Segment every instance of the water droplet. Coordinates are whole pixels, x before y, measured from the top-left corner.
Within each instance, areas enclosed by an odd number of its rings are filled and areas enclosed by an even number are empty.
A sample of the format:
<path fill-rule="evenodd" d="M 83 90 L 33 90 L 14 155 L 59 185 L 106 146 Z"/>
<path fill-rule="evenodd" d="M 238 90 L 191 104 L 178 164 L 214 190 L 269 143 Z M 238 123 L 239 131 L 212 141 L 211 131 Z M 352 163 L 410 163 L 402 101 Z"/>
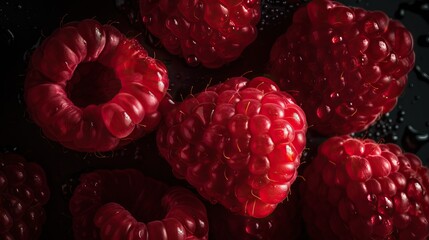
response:
<path fill-rule="evenodd" d="M 167 28 L 171 30 L 172 29 L 177 29 L 179 25 L 178 19 L 175 17 L 170 17 L 166 20 L 165 24 Z"/>
<path fill-rule="evenodd" d="M 382 116 L 378 121 L 365 131 L 353 134 L 356 137 L 371 138 L 377 141 L 389 142 L 398 143 L 398 131 L 400 128 L 399 121 L 404 119 L 399 114 L 401 112 L 397 112 L 396 118 L 389 113 Z M 405 114 L 405 111 L 401 113 L 401 114 Z"/>
<path fill-rule="evenodd" d="M 428 74 L 422 70 L 420 66 L 418 65 L 417 64 L 414 68 L 414 72 L 415 72 L 418 79 L 424 81 L 424 82 L 429 83 L 429 74 Z"/>
<path fill-rule="evenodd" d="M 370 218 L 370 221 L 371 225 L 375 225 L 381 222 L 383 218 L 382 217 L 381 215 L 377 214 L 376 215 L 372 215 Z"/>
<path fill-rule="evenodd" d="M 322 105 L 318 107 L 316 111 L 317 116 L 322 120 L 326 120 L 329 115 L 331 111 L 331 108 L 327 105 Z"/>
<path fill-rule="evenodd" d="M 398 112 L 398 115 L 396 120 L 398 123 L 402 123 L 405 122 L 405 112 L 406 111 L 402 110 Z"/>
<path fill-rule="evenodd" d="M 401 8 L 399 10 L 398 8 L 394 15 L 395 18 L 398 19 L 402 19 L 405 15 L 405 10 Z"/>
<path fill-rule="evenodd" d="M 246 225 L 246 232 L 251 235 L 256 235 L 258 232 L 260 228 L 260 225 L 258 221 L 254 220 L 255 221 L 250 220 L 249 221 Z"/>
<path fill-rule="evenodd" d="M 186 57 L 186 60 L 187 64 L 194 67 L 199 65 L 199 61 L 197 57 L 193 55 L 189 55 L 191 56 Z"/>
<path fill-rule="evenodd" d="M 331 42 L 334 44 L 341 42 L 343 40 L 341 36 L 334 36 L 331 38 Z"/>
<path fill-rule="evenodd" d="M 411 2 L 406 2 L 399 4 L 397 11 L 395 13 L 394 17 L 398 19 L 404 18 L 406 10 L 407 11 L 409 11 L 418 15 L 424 19 L 428 24 L 429 22 L 429 6 L 427 2 L 425 1 L 409 1 Z"/>
<path fill-rule="evenodd" d="M 424 133 L 420 132 L 410 125 L 405 129 L 402 139 L 402 145 L 405 150 L 411 152 L 415 153 L 424 145 L 429 142 L 429 133 Z"/>
<path fill-rule="evenodd" d="M 142 19 L 143 23 L 147 24 L 148 25 L 151 23 L 152 19 L 153 18 L 149 15 L 145 15 L 147 16 L 143 16 Z"/>
<path fill-rule="evenodd" d="M 16 146 L 11 145 L 13 146 L 3 146 L 0 148 L 0 152 L 3 153 L 8 153 L 13 152 L 11 153 L 18 152 L 18 147 Z"/>
<path fill-rule="evenodd" d="M 337 92 L 332 92 L 329 97 L 330 97 L 330 100 L 334 103 L 338 102 L 340 99 L 340 94 Z"/>
<path fill-rule="evenodd" d="M 373 202 L 377 201 L 377 195 L 373 194 L 368 194 L 367 196 L 367 200 L 372 203 L 375 203 Z"/>
<path fill-rule="evenodd" d="M 379 198 L 377 208 L 377 210 L 379 213 L 384 215 L 393 213 L 393 204 L 392 200 L 385 196 Z"/>
<path fill-rule="evenodd" d="M 425 1 L 411 1 L 409 2 L 405 2 L 400 4 L 395 14 L 395 18 L 401 19 L 405 16 L 405 12 L 408 11 L 418 15 L 429 24 L 429 4 Z M 423 81 L 429 84 L 429 74 L 422 70 L 420 66 L 416 65 L 414 68 L 414 72 L 415 72 L 418 79 Z M 418 37 L 417 43 L 422 47 L 429 47 L 429 34 L 425 34 L 427 35 L 422 35 Z M 407 142 L 408 137 L 404 135 L 403 139 Z"/>
<path fill-rule="evenodd" d="M 294 1 L 288 1 L 270 0 L 262 1 L 261 14 L 261 19 L 259 22 L 259 30 L 263 31 L 264 30 L 270 27 L 274 27 L 279 25 L 285 22 L 284 19 L 292 17 L 293 13 L 298 7 L 306 2 L 306 0 Z M 245 4 L 246 4 L 248 8 L 253 8 L 258 1 L 252 0 L 247 0 Z"/>

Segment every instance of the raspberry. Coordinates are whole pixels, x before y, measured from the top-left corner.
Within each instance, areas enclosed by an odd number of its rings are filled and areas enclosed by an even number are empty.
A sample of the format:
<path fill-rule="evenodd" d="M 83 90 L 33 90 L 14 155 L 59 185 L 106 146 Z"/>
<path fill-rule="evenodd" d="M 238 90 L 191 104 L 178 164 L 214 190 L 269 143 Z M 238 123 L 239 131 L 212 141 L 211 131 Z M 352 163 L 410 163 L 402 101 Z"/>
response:
<path fill-rule="evenodd" d="M 126 169 L 124 170 L 98 170 L 81 176 L 80 183 L 75 190 L 70 202 L 69 208 L 73 217 L 73 227 L 75 239 L 84 240 L 101 239 L 105 240 L 128 239 L 207 239 L 208 231 L 208 222 L 205 208 L 201 201 L 189 191 L 180 187 L 169 187 L 162 183 L 145 176 L 137 170 Z"/>
<path fill-rule="evenodd" d="M 8 153 L 6 154 L 0 154 L 0 239 L 38 239 L 41 233 L 42 227 L 46 219 L 45 212 L 43 206 L 48 202 L 50 193 L 44 171 L 40 166 L 35 163 L 27 162 L 22 156 L 15 154 Z"/>
<path fill-rule="evenodd" d="M 292 25 L 288 28 L 287 32 L 277 39 L 271 50 L 270 59 L 270 71 L 278 79 L 280 87 L 289 91 L 303 108 L 310 124 L 320 133 L 327 136 L 347 134 L 363 130 L 371 124 L 382 114 L 391 111 L 394 107 L 407 82 L 407 73 L 412 69 L 415 60 L 412 35 L 400 22 L 389 19 L 385 13 L 378 11 L 368 11 L 358 8 L 348 7 L 336 2 L 325 0 L 315 0 L 295 12 Z"/>
<path fill-rule="evenodd" d="M 234 240 L 238 239 L 243 240 L 263 240 L 267 239 L 272 240 L 280 240 L 284 239 L 291 240 L 295 240 L 302 239 L 301 231 L 303 230 L 301 222 L 298 194 L 291 194 L 288 199 L 278 204 L 274 212 L 270 215 L 264 218 L 257 218 L 247 217 L 232 213 L 220 205 L 214 205 L 208 207 L 210 226 L 210 232 L 213 239 L 226 240 Z"/>
<path fill-rule="evenodd" d="M 243 77 L 235 77 L 227 80 L 223 83 L 213 86 L 195 96 L 192 95 L 169 111 L 157 133 L 157 143 L 159 151 L 172 167 L 176 177 L 184 178 L 199 191 L 201 195 L 212 202 L 218 202 L 233 212 L 248 216 L 260 218 L 267 216 L 274 210 L 278 203 L 286 198 L 292 183 L 296 179 L 301 154 L 305 146 L 307 126 L 304 113 L 294 102 L 288 94 L 280 91 L 275 83 L 265 77 L 258 77 L 249 81 Z"/>
<path fill-rule="evenodd" d="M 320 145 L 317 156 L 304 172 L 305 184 L 301 185 L 303 216 L 306 222 L 309 235 L 316 239 L 398 239 L 402 240 L 425 239 L 429 236 L 429 169 L 423 166 L 421 160 L 414 154 L 402 152 L 399 146 L 392 144 L 378 144 L 371 140 L 355 139 L 347 136 L 332 137 Z"/>
<path fill-rule="evenodd" d="M 116 29 L 109 25 L 101 25 L 93 20 L 85 20 L 80 22 L 69 23 L 56 31 L 41 44 L 33 54 L 25 85 L 25 98 L 28 110 L 32 119 L 40 126 L 47 137 L 62 144 L 66 147 L 79 151 L 97 152 L 108 151 L 120 147 L 154 129 L 161 118 L 157 108 L 160 101 L 166 93 L 169 83 L 165 66 L 159 61 L 148 57 L 147 53 L 135 39 L 127 39 Z"/>
<path fill-rule="evenodd" d="M 260 17 L 260 0 L 240 1 L 211 1 L 205 0 L 199 1 L 177 0 L 140 0 L 140 12 L 144 23 L 147 29 L 154 35 L 160 39 L 163 45 L 170 53 L 183 56 L 188 64 L 193 65 L 200 63 L 206 67 L 211 68 L 217 68 L 238 58 L 243 50 L 256 39 L 257 31 L 256 26 Z"/>

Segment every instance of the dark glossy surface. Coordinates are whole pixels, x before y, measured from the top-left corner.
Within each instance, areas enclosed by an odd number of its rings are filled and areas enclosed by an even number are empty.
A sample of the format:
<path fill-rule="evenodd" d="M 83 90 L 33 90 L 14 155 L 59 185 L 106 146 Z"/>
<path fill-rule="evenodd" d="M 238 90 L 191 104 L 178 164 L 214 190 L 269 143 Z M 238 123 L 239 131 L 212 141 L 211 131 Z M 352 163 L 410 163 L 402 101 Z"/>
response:
<path fill-rule="evenodd" d="M 168 68 L 171 84 L 170 93 L 178 100 L 190 93 L 201 91 L 208 85 L 220 82 L 229 77 L 245 74 L 248 78 L 264 74 L 270 48 L 275 38 L 285 31 L 290 19 L 286 18 L 282 24 L 265 25 L 254 43 L 248 47 L 238 60 L 217 70 L 207 70 L 202 67 L 191 68 L 186 66 L 183 60 L 166 53 L 138 22 L 131 22 L 130 19 L 138 19 L 135 12 L 129 9 L 134 5 L 123 0 L 95 1 L 76 0 L 56 1 L 41 0 L 37 1 L 24 0 L 6 1 L 0 2 L 0 58 L 1 62 L 0 93 L 0 148 L 4 151 L 14 151 L 23 155 L 27 160 L 38 162 L 46 171 L 52 194 L 47 207 L 48 220 L 44 227 L 42 239 L 71 239 L 71 221 L 67 206 L 70 195 L 78 175 L 83 172 L 101 168 L 124 168 L 133 167 L 141 170 L 147 175 L 174 185 L 179 184 L 187 186 L 184 182 L 176 180 L 172 175 L 167 163 L 159 157 L 154 144 L 154 133 L 117 151 L 97 154 L 78 153 L 64 148 L 57 143 L 47 140 L 41 133 L 39 127 L 32 122 L 26 113 L 22 97 L 25 72 L 32 49 L 63 23 L 86 18 L 94 18 L 103 23 L 110 23 L 118 28 L 129 37 L 135 37 L 148 48 L 151 55 L 165 62 Z M 428 141 L 429 125 L 429 76 L 429 56 L 428 37 L 429 23 L 427 18 L 429 14 L 422 1 L 360 0 L 343 0 L 340 2 L 375 10 L 383 10 L 391 17 L 399 18 L 411 31 L 415 40 L 416 67 L 409 75 L 409 83 L 394 111 L 382 119 L 368 132 L 361 135 L 373 137 L 380 142 L 394 142 L 400 144 L 403 148 L 415 153 L 428 165 L 429 159 L 429 145 Z M 312 137 L 309 141 L 310 152 L 314 149 L 315 143 L 320 142 L 320 138 Z"/>

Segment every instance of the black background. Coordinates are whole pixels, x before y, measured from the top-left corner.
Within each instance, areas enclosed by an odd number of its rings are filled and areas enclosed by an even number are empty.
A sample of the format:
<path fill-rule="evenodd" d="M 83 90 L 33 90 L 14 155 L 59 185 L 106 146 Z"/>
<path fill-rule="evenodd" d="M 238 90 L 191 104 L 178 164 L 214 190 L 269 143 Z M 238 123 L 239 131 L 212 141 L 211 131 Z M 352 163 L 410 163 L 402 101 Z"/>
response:
<path fill-rule="evenodd" d="M 39 43 L 55 29 L 67 22 L 89 18 L 93 18 L 103 23 L 111 23 L 129 37 L 135 37 L 148 49 L 150 54 L 165 62 L 169 70 L 170 82 L 170 92 L 177 101 L 191 92 L 195 93 L 203 89 L 208 85 L 222 81 L 227 77 L 242 75 L 249 77 L 265 74 L 266 64 L 271 45 L 277 36 L 285 31 L 290 21 L 289 17 L 278 23 L 265 26 L 254 43 L 248 47 L 238 60 L 217 70 L 208 70 L 202 67 L 191 68 L 186 66 L 182 59 L 168 55 L 144 29 L 138 20 L 136 4 L 122 0 L 103 1 L 99 0 L 87 1 L 80 0 L 74 1 L 22 0 L 4 1 L 0 1 L 0 79 L 1 89 L 0 100 L 0 147 L 2 152 L 17 152 L 23 155 L 27 160 L 37 162 L 45 169 L 51 190 L 51 199 L 46 207 L 48 219 L 44 227 L 42 239 L 72 239 L 71 221 L 67 206 L 73 187 L 79 174 L 99 168 L 138 168 L 148 175 L 171 184 L 185 184 L 174 179 L 168 166 L 157 154 L 155 146 L 153 133 L 114 152 L 91 154 L 77 152 L 66 149 L 54 142 L 47 140 L 41 133 L 40 129 L 28 118 L 23 100 L 23 85 L 27 64 L 32 51 Z M 409 75 L 409 83 L 400 99 L 396 108 L 368 131 L 356 135 L 372 137 L 379 142 L 393 142 L 399 144 L 408 151 L 416 153 L 428 166 L 429 160 L 429 77 L 422 72 L 429 73 L 429 1 L 372 0 L 360 1 L 342 0 L 340 2 L 373 10 L 384 10 L 391 18 L 399 18 L 412 33 L 415 40 L 416 67 Z M 314 150 L 315 144 L 321 139 L 313 135 L 309 139 L 310 151 Z M 427 3 L 426 10 L 417 6 Z"/>

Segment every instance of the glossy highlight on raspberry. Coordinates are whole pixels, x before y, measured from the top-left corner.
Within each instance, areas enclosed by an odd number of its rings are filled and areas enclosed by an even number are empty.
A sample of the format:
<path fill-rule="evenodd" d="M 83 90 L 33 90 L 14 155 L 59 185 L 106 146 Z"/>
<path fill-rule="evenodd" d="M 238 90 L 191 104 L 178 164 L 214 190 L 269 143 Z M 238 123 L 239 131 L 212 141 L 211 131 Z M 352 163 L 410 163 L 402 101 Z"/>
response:
<path fill-rule="evenodd" d="M 369 11 L 359 8 L 349 7 L 337 2 L 326 0 L 314 0 L 295 12 L 292 24 L 284 34 L 278 38 L 271 50 L 270 61 L 270 71 L 278 79 L 280 87 L 291 93 L 302 107 L 306 113 L 310 125 L 314 125 L 315 130 L 327 136 L 348 134 L 366 129 L 383 114 L 389 112 L 395 107 L 398 98 L 406 86 L 407 80 L 407 75 L 414 66 L 415 58 L 412 35 L 400 22 L 391 19 L 384 13 L 380 11 Z"/>
<path fill-rule="evenodd" d="M 196 95 L 191 95 L 182 102 L 171 106 L 157 132 L 157 143 L 160 153 L 169 163 L 173 169 L 173 173 L 179 178 L 184 178 L 196 188 L 201 195 L 212 202 L 218 202 L 234 213 L 259 218 L 265 217 L 274 211 L 278 203 L 282 202 L 288 195 L 291 185 L 297 177 L 297 169 L 300 163 L 300 156 L 305 146 L 307 125 L 304 113 L 289 94 L 280 91 L 277 85 L 269 79 L 264 77 L 257 77 L 249 80 L 243 77 L 228 78 L 225 82 L 213 86 Z"/>
<path fill-rule="evenodd" d="M 318 154 L 305 171 L 303 176 L 306 180 L 301 186 L 301 191 L 303 214 L 309 235 L 314 239 L 375 239 L 424 240 L 429 236 L 429 170 L 416 155 L 403 152 L 400 147 L 394 144 L 379 144 L 369 139 L 357 139 L 346 136 L 328 138 L 318 149 Z"/>
<path fill-rule="evenodd" d="M 47 204 L 50 196 L 50 192 L 44 170 L 38 164 L 26 161 L 22 156 L 12 153 L 0 154 L 0 239 L 10 240 L 39 239 L 42 231 L 42 227 L 46 220 L 46 215 L 43 207 Z"/>
<path fill-rule="evenodd" d="M 303 225 L 301 215 L 301 209 L 299 201 L 299 193 L 294 191 L 299 189 L 292 188 L 292 192 L 283 202 L 279 203 L 273 213 L 263 218 L 258 218 L 248 217 L 233 213 L 218 204 L 209 206 L 207 206 L 210 224 L 210 235 L 211 239 L 226 240 L 267 240 L 265 239 L 274 240 L 298 240 L 303 239 Z"/>
<path fill-rule="evenodd" d="M 208 231 L 208 223 L 206 209 L 202 202 L 188 190 L 181 187 L 171 187 L 145 176 L 139 171 L 132 169 L 122 170 L 98 170 L 81 176 L 79 185 L 75 190 L 70 202 L 69 208 L 73 218 L 73 224 L 74 236 L 76 240 L 119 240 L 123 239 L 164 240 L 207 239 Z"/>
<path fill-rule="evenodd" d="M 69 23 L 56 30 L 52 35 L 45 39 L 33 54 L 25 82 L 25 100 L 30 117 L 42 128 L 43 132 L 49 139 L 57 141 L 66 147 L 74 150 L 86 152 L 101 152 L 115 149 L 141 137 L 155 128 L 160 120 L 160 115 L 157 108 L 159 103 L 166 93 L 169 83 L 166 69 L 163 63 L 148 56 L 146 50 L 134 39 L 128 39 L 111 25 L 102 25 L 94 20 L 84 20 L 82 21 Z"/>
<path fill-rule="evenodd" d="M 217 68 L 238 58 L 246 47 L 256 39 L 257 33 L 256 25 L 259 21 L 260 17 L 260 0 L 241 1 L 204 0 L 200 1 L 176 0 L 140 0 L 140 12 L 143 22 L 148 30 L 154 35 L 159 38 L 164 47 L 172 54 L 183 56 L 189 65 L 194 66 L 200 63 L 204 66 L 210 68 Z"/>

